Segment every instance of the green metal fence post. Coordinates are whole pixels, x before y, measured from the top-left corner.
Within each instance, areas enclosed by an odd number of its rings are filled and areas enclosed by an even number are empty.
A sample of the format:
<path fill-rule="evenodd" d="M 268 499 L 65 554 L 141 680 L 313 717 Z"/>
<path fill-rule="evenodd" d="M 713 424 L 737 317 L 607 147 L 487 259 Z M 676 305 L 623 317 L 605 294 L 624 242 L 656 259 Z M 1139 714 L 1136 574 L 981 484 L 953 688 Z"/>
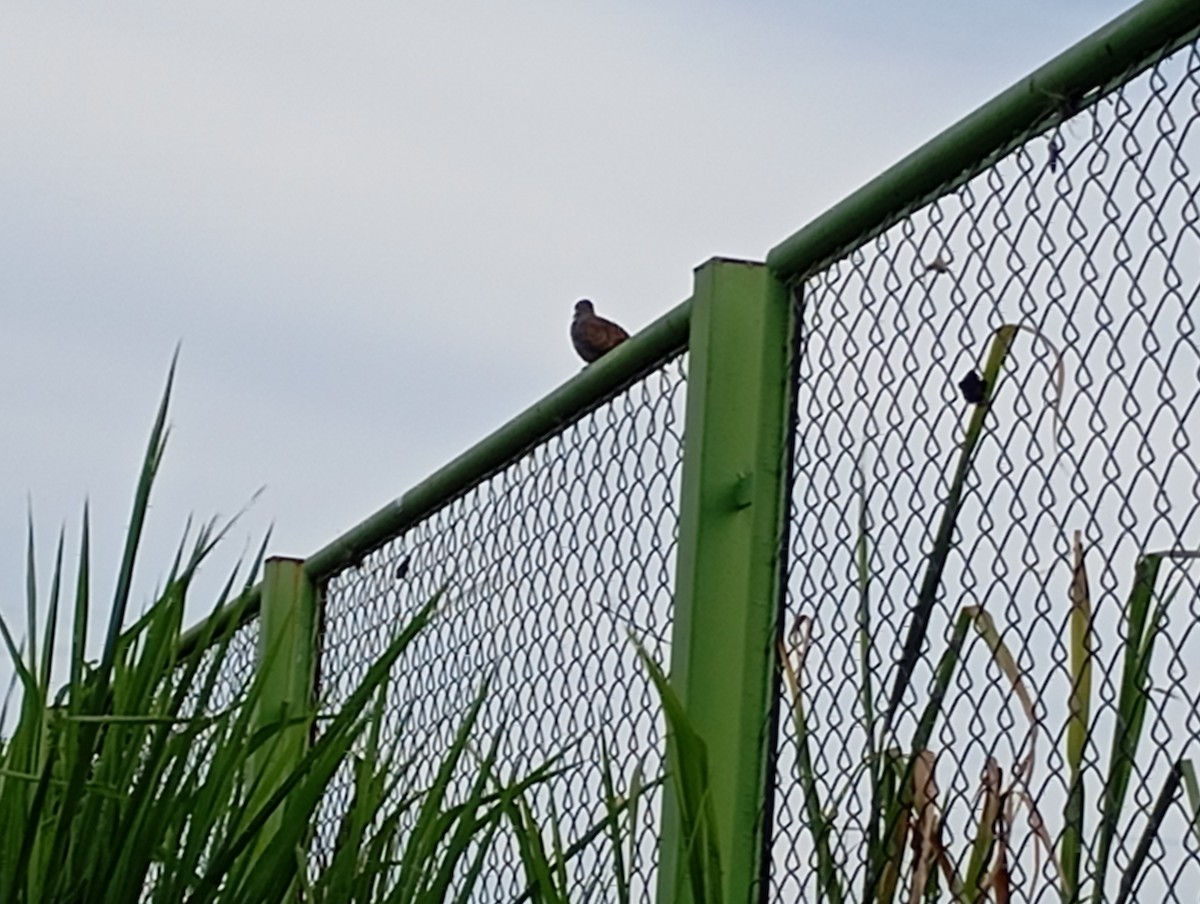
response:
<path fill-rule="evenodd" d="M 688 388 L 670 680 L 693 725 L 706 744 L 721 868 L 722 901 L 749 902 L 759 876 L 772 692 L 775 681 L 774 647 L 786 481 L 785 466 L 789 424 L 792 310 L 787 289 L 763 264 L 714 258 L 696 270 L 689 343 Z M 663 804 L 659 902 L 691 900 L 686 877 L 686 838 L 681 837 L 677 803 L 668 785 Z"/>
<path fill-rule="evenodd" d="M 271 557 L 265 563 L 262 587 L 257 668 L 262 670 L 260 695 L 255 720 L 255 730 L 295 719 L 263 746 L 252 758 L 250 780 L 255 790 L 250 809 L 251 813 L 276 790 L 282 781 L 300 762 L 308 748 L 314 690 L 317 593 L 298 558 Z M 258 848 L 264 848 L 283 815 L 277 813 L 268 824 Z"/>

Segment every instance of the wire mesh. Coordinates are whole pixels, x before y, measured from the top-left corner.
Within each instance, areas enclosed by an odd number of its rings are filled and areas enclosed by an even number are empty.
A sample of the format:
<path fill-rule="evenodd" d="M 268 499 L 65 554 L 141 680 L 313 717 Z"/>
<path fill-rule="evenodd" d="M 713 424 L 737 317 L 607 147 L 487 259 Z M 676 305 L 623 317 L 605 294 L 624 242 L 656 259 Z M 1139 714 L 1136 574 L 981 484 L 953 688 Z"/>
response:
<path fill-rule="evenodd" d="M 239 703 L 254 677 L 257 664 L 259 633 L 259 623 L 257 617 L 237 628 L 230 638 L 224 650 L 206 707 L 207 714 L 217 713 Z M 199 714 L 195 712 L 200 692 L 212 669 L 221 646 L 220 642 L 212 642 L 200 655 L 200 661 L 188 694 L 184 699 L 181 716 L 186 717 Z M 181 672 L 177 666 L 176 673 Z"/>
<path fill-rule="evenodd" d="M 319 668 L 321 705 L 334 712 L 361 679 L 368 665 L 419 607 L 445 587 L 444 603 L 437 618 L 399 660 L 388 688 L 383 732 L 407 766 L 394 800 L 429 787 L 478 689 L 489 682 L 474 738 L 481 751 L 498 732 L 503 777 L 515 780 L 559 754 L 565 773 L 533 788 L 527 798 L 540 825 L 557 822 L 564 847 L 582 840 L 605 816 L 601 762 L 607 749 L 619 790 L 625 790 L 639 764 L 648 781 L 661 773 L 663 728 L 653 688 L 628 637 L 632 633 L 660 663 L 669 657 L 670 605 L 674 572 L 686 359 L 679 355 L 402 533 L 359 564 L 330 577 L 323 589 L 323 634 Z M 480 900 L 514 901 L 527 887 L 514 838 L 502 831 L 486 855 Z M 656 790 L 642 800 L 627 878 L 635 900 L 649 900 L 656 864 L 658 797 Z M 614 886 L 612 849 L 603 833 L 582 848 L 569 865 L 571 881 L 581 900 Z M 318 813 L 313 869 L 326 865 L 352 794 L 352 776 L 349 768 L 338 774 Z M 465 794 L 472 776 L 468 768 L 457 774 L 450 804 Z"/>
<path fill-rule="evenodd" d="M 949 883 L 1008 884 L 1013 900 L 1060 901 L 1069 884 L 1071 745 L 1078 741 L 1082 812 L 1079 891 L 1089 898 L 1098 886 L 1107 900 L 1191 901 L 1200 880 L 1200 804 L 1188 772 L 1199 753 L 1200 563 L 1169 555 L 1151 587 L 1150 615 L 1138 632 L 1135 564 L 1150 552 L 1200 548 L 1200 469 L 1195 451 L 1200 364 L 1196 303 L 1200 289 L 1200 52 L 1193 42 L 1041 135 L 1031 136 L 997 162 L 805 281 L 784 629 L 799 683 L 807 736 L 797 732 L 792 695 L 785 686 L 777 754 L 769 897 L 789 901 L 864 900 L 894 878 L 899 901 L 935 882 L 946 901 Z M 983 364 L 1003 324 L 1022 324 L 996 382 L 966 482 L 920 655 L 886 737 L 882 725 L 921 585 L 938 555 L 936 540 L 975 408 L 958 382 Z M 1081 689 L 1071 659 L 1073 535 L 1080 533 L 1089 586 L 1092 679 L 1086 739 L 1067 731 L 1071 692 Z M 889 748 L 902 754 L 897 782 L 916 797 L 883 827 L 909 830 L 895 857 L 897 875 L 869 862 L 875 806 L 887 794 L 873 786 L 892 761 Z M 917 725 L 926 714 L 937 718 L 926 743 L 917 741 Z M 1116 808 L 1123 760 L 1131 769 L 1123 804 Z M 943 699 L 934 692 L 941 668 L 950 670 Z M 956 625 L 965 630 L 960 654 L 951 654 Z M 1148 649 L 1144 679 L 1131 663 Z M 1113 830 L 1112 848 L 1104 855 L 1104 824 Z M 1145 703 L 1143 726 L 1129 714 Z"/>
<path fill-rule="evenodd" d="M 182 704 L 179 716 L 184 719 L 221 713 L 244 702 L 244 698 L 255 676 L 258 660 L 259 620 L 255 618 L 238 627 L 223 647 L 221 642 L 212 642 L 199 655 L 199 661 Z M 196 768 L 204 775 L 208 774 L 209 763 L 202 759 L 209 752 L 198 742 L 188 753 L 188 769 Z M 211 677 L 212 683 L 207 702 L 200 708 L 200 696 Z M 184 671 L 183 666 L 175 666 L 174 681 L 182 680 Z M 197 742 L 206 741 L 210 736 L 207 729 L 196 736 Z"/>

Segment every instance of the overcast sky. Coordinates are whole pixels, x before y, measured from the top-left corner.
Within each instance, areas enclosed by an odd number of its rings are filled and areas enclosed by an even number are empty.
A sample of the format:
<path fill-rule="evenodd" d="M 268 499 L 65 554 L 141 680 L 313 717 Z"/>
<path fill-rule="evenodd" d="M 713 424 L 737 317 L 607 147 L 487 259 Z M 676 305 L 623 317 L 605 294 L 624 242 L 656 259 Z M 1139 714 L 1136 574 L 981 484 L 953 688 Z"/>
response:
<path fill-rule="evenodd" d="M 316 3 L 86 4 L 8 0 L 0 23 L 0 338 L 0 612 L 23 633 L 25 513 L 31 499 L 43 569 L 62 523 L 74 550 L 83 499 L 92 502 L 96 607 L 106 608 L 137 471 L 173 347 L 183 343 L 169 448 L 154 504 L 135 606 L 149 599 L 188 516 L 232 515 L 263 485 L 266 489 L 210 569 L 208 588 L 217 585 L 239 553 L 274 524 L 273 553 L 307 556 L 577 372 L 566 331 L 575 299 L 590 296 L 600 311 L 636 330 L 690 294 L 691 269 L 713 255 L 756 258 L 890 164 L 1125 8 L 1122 2 L 698 2 Z"/>

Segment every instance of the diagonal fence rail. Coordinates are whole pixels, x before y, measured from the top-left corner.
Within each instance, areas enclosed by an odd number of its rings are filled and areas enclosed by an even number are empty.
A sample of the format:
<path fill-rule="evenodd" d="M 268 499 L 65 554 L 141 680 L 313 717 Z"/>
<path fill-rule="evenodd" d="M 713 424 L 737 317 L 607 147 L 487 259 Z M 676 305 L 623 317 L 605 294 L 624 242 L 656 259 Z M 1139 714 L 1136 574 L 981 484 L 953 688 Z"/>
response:
<path fill-rule="evenodd" d="M 320 612 L 311 661 L 313 699 L 334 711 L 396 628 L 439 588 L 448 588 L 443 614 L 397 666 L 385 698 L 385 730 L 405 740 L 404 788 L 420 791 L 479 686 L 489 684 L 479 732 L 501 734 L 501 760 L 514 775 L 562 753 L 561 773 L 530 800 L 577 840 L 602 819 L 601 761 L 656 776 L 666 763 L 658 701 L 627 640 L 631 632 L 663 663 L 706 743 L 725 898 L 792 901 L 1185 900 L 1200 875 L 1196 624 L 1200 586 L 1188 551 L 1200 547 L 1200 459 L 1190 449 L 1200 424 L 1200 343 L 1195 326 L 1200 277 L 1200 9 L 1182 0 L 1148 0 L 1032 75 L 773 250 L 764 269 L 716 261 L 698 270 L 695 296 L 443 470 L 302 563 Z M 637 900 L 686 900 L 691 836 L 669 783 L 643 808 L 628 874 Z M 354 785 L 349 767 L 334 779 L 313 831 L 310 869 L 326 863 Z M 572 860 L 571 887 L 581 900 L 606 897 L 610 850 L 597 843 Z M 271 635 L 259 591 L 220 617 L 241 651 Z M 514 900 L 525 888 L 513 847 L 502 838 L 488 855 L 489 900 Z"/>

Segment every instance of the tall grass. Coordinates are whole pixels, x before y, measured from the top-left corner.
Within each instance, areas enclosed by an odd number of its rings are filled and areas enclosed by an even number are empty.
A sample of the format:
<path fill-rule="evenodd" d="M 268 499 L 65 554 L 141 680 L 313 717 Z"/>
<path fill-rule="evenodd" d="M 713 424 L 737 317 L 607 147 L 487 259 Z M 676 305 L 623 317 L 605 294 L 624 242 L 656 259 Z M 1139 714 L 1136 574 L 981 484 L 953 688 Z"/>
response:
<path fill-rule="evenodd" d="M 180 652 L 180 628 L 196 575 L 230 525 L 206 524 L 182 540 L 161 593 L 128 628 L 130 595 L 151 492 L 166 446 L 173 363 L 145 454 L 99 658 L 87 661 L 89 614 L 94 610 L 88 510 L 84 507 L 73 590 L 69 590 L 60 535 L 45 597 L 39 595 L 31 525 L 24 640 L 0 618 L 0 634 L 15 671 L 15 710 L 0 742 L 0 899 L 8 904 L 167 902 L 387 902 L 464 901 L 490 885 L 483 864 L 500 833 L 514 832 L 529 899 L 558 901 L 571 894 L 566 865 L 596 837 L 608 838 L 618 851 L 635 827 L 638 798 L 652 783 L 635 776 L 633 788 L 620 795 L 611 772 L 606 773 L 606 817 L 582 840 L 570 845 L 560 837 L 555 821 L 539 822 L 530 803 L 531 790 L 569 769 L 556 757 L 520 776 L 505 776 L 499 762 L 500 732 L 479 744 L 477 719 L 488 688 L 483 683 L 428 787 L 410 786 L 401 733 L 382 731 L 388 677 L 407 648 L 438 612 L 436 597 L 402 626 L 339 710 L 322 718 L 319 733 L 298 764 L 265 786 L 260 764 L 290 726 L 312 726 L 317 715 L 311 705 L 263 727 L 254 718 L 265 672 L 255 671 L 232 704 L 218 706 L 217 690 L 230 669 L 232 633 L 209 634 Z M 353 791 L 322 870 L 309 869 L 306 857 L 318 807 L 334 775 L 346 765 L 353 775 Z M 255 584 L 262 549 L 252 561 L 234 567 L 212 606 L 214 616 L 236 604 Z M 63 616 L 72 628 L 66 683 L 55 690 L 54 653 Z M 614 883 L 627 901 L 629 878 L 618 859 Z"/>
<path fill-rule="evenodd" d="M 1085 762 L 1085 750 L 1099 732 L 1092 710 L 1092 671 L 1096 643 L 1084 548 L 1077 532 L 1073 542 L 1072 578 L 1067 595 L 1070 694 L 1063 743 L 1067 795 L 1054 840 L 1049 822 L 1030 793 L 1041 727 L 1036 699 L 1018 662 L 1035 659 L 1016 655 L 990 613 L 980 606 L 960 607 L 937 659 L 931 683 L 917 694 L 916 722 L 910 739 L 900 739 L 896 719 L 902 701 L 913 692 L 912 674 L 926 647 L 931 612 L 942 593 L 942 577 L 952 546 L 964 490 L 991 412 L 990 402 L 1015 336 L 1026 326 L 1004 325 L 995 332 L 984 372 L 988 396 L 972 412 L 920 584 L 916 587 L 906 637 L 897 659 L 891 691 L 879 718 L 870 663 L 874 658 L 867 521 L 864 500 L 855 549 L 858 582 L 859 722 L 867 742 L 866 756 L 854 774 L 833 778 L 834 794 L 830 800 L 814 768 L 807 704 L 805 659 L 813 643 L 808 622 L 801 618 L 778 652 L 790 695 L 795 737 L 797 780 L 802 790 L 820 895 L 831 902 L 951 901 L 960 904 L 1011 901 L 1015 876 L 1037 876 L 1038 868 L 1014 871 L 1010 834 L 1020 810 L 1025 809 L 1033 843 L 1022 849 L 1046 860 L 1058 897 L 1064 902 L 1130 900 L 1140 881 L 1152 843 L 1181 785 L 1187 788 L 1194 827 L 1200 839 L 1200 789 L 1191 760 L 1179 757 L 1165 776 L 1155 805 L 1145 818 L 1137 846 L 1113 888 L 1109 880 L 1115 842 L 1128 830 L 1127 797 L 1144 730 L 1154 649 L 1178 586 L 1164 589 L 1160 577 L 1163 562 L 1197 559 L 1199 553 L 1175 550 L 1145 553 L 1138 559 L 1125 607 L 1126 630 L 1121 642 L 1115 720 L 1107 762 Z M 945 715 L 952 679 L 970 655 L 967 643 L 972 634 L 979 639 L 1021 706 L 1029 726 L 1028 753 L 1005 774 L 995 757 L 988 755 L 963 858 L 946 848 L 935 768 L 939 753 L 930 746 L 936 726 Z M 838 802 L 865 772 L 872 794 L 863 832 L 837 824 Z M 1085 826 L 1087 771 L 1101 788 L 1097 819 Z M 849 865 L 866 864 L 858 894 L 850 892 Z M 1080 866 L 1085 853 L 1093 867 L 1085 885 Z M 1054 370 L 1057 395 L 1062 393 L 1061 361 Z"/>

